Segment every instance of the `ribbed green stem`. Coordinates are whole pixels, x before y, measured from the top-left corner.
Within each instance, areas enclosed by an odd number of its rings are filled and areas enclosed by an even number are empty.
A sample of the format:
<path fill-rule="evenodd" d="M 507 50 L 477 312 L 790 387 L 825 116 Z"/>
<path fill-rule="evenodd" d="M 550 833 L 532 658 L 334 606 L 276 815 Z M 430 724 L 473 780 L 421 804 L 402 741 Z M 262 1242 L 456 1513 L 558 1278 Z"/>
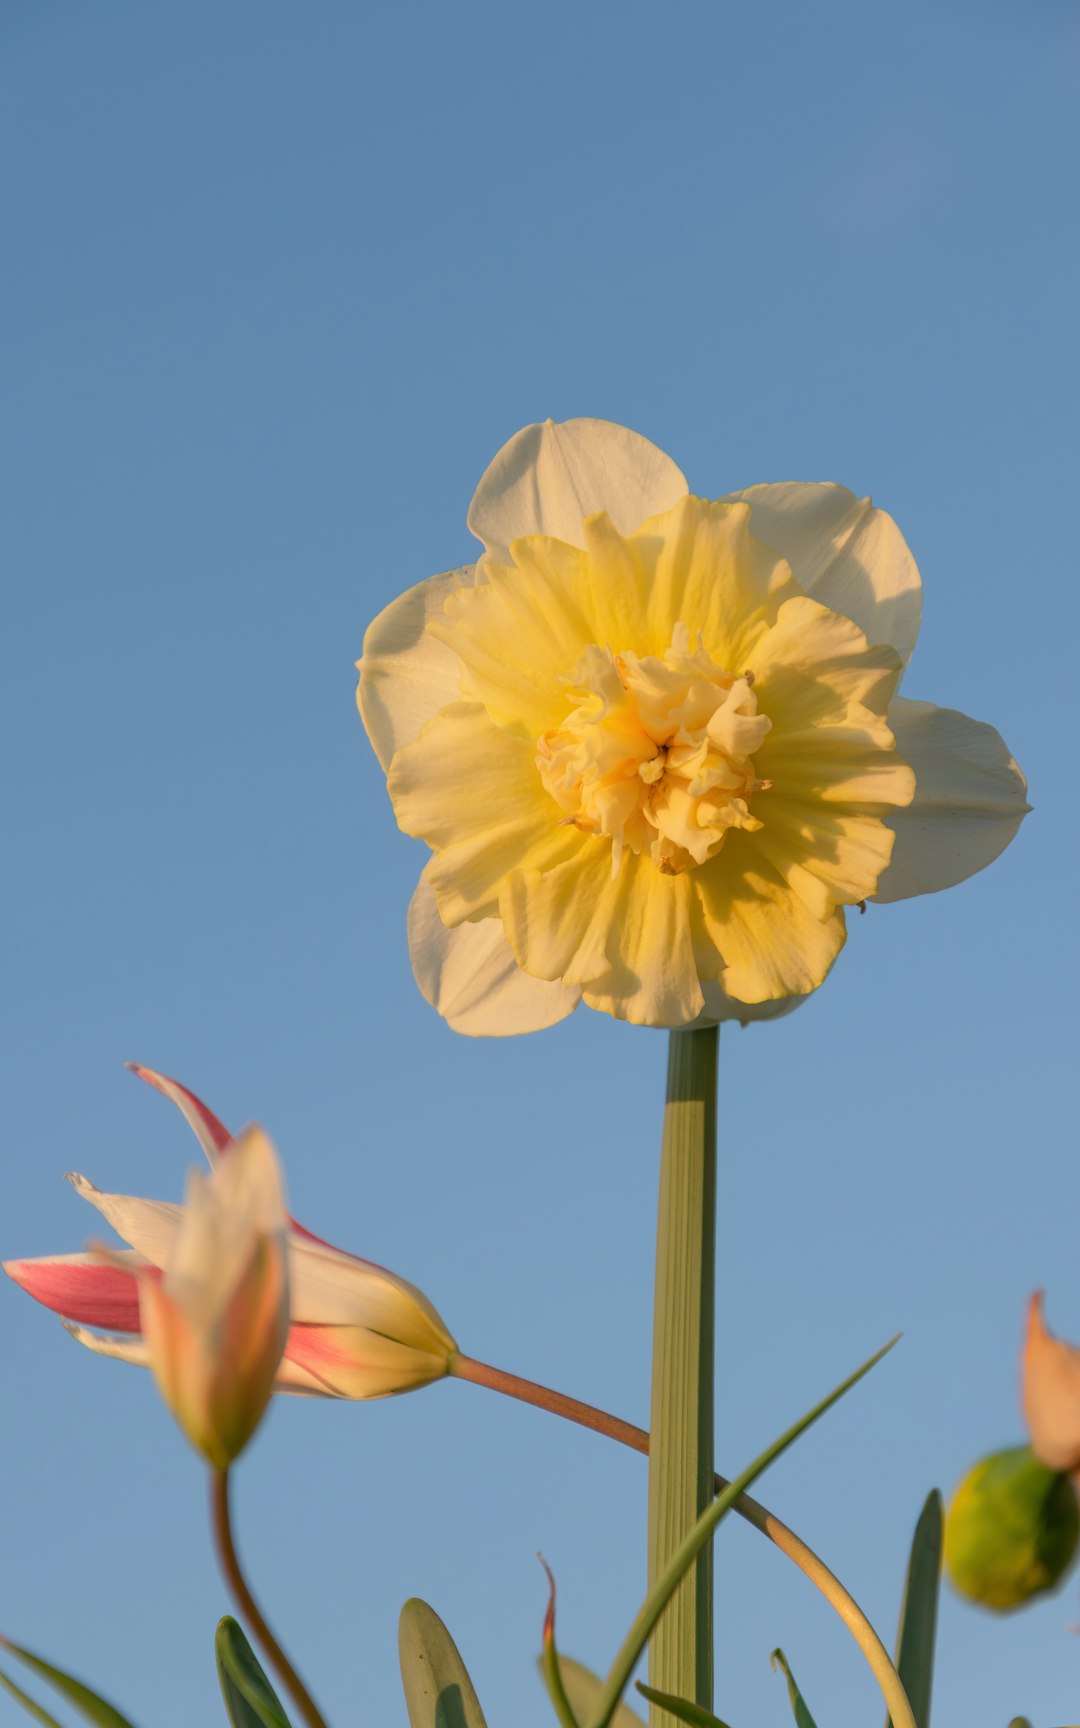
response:
<path fill-rule="evenodd" d="M 659 1199 L 653 1350 L 648 1526 L 648 1578 L 650 1589 L 713 1496 L 714 1337 L 716 1185 L 716 1102 L 718 1034 L 715 1029 L 670 1033 Z M 708 1544 L 684 1580 L 652 1636 L 649 1648 L 649 1677 L 653 1687 L 712 1709 L 712 1558 Z M 653 1705 L 650 1720 L 659 1727 L 670 1719 Z"/>

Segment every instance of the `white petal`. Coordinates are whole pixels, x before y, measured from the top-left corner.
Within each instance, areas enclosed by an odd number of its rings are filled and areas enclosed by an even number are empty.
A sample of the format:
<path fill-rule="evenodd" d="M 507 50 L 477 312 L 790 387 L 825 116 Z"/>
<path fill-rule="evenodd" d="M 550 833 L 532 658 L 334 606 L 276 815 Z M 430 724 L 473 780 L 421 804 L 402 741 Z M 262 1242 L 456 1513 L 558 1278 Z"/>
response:
<path fill-rule="evenodd" d="M 1028 809 L 1025 779 L 996 730 L 959 712 L 897 697 L 889 706 L 888 720 L 896 739 L 897 752 L 915 769 L 916 793 L 910 807 L 888 813 L 887 822 L 897 837 L 889 865 L 882 876 L 874 900 L 888 902 L 949 887 L 969 877 L 993 861 L 1009 843 Z"/>
<path fill-rule="evenodd" d="M 180 1229 L 184 1209 L 176 1204 L 148 1200 L 136 1197 L 103 1193 L 84 1177 L 76 1173 L 68 1173 L 67 1177 L 81 1197 L 93 1205 L 119 1235 L 144 1258 L 160 1269 L 167 1264 Z"/>
<path fill-rule="evenodd" d="M 414 973 L 422 993 L 454 1030 L 470 1036 L 505 1036 L 541 1030 L 565 1018 L 580 1001 L 580 991 L 530 976 L 518 967 L 498 919 L 488 919 L 448 929 L 441 921 L 432 889 L 422 877 L 412 899 L 408 916 L 409 943 Z"/>
<path fill-rule="evenodd" d="M 855 621 L 873 644 L 891 644 L 906 663 L 917 640 L 921 613 L 921 580 L 915 561 L 896 523 L 885 511 L 875 508 L 869 498 L 858 499 L 846 488 L 835 484 L 788 482 L 753 486 L 729 496 L 751 504 L 750 531 L 787 559 L 799 584 L 812 598 Z"/>
<path fill-rule="evenodd" d="M 684 477 L 669 457 L 636 432 L 604 420 L 576 419 L 558 425 L 550 420 L 523 428 L 501 448 L 481 478 L 468 512 L 468 527 L 485 545 L 489 559 L 504 564 L 510 563 L 509 543 L 526 535 L 543 534 L 583 547 L 582 523 L 585 516 L 605 509 L 622 533 L 629 534 L 651 516 L 670 509 L 689 491 Z"/>
<path fill-rule="evenodd" d="M 701 987 L 704 998 L 704 1008 L 697 1020 L 692 1023 L 692 1027 L 705 1027 L 734 1020 L 745 1026 L 752 1022 L 773 1020 L 788 1014 L 811 998 L 806 995 L 795 995 L 754 1004 L 743 1003 L 727 994 L 718 982 L 702 981 Z"/>
<path fill-rule="evenodd" d="M 443 1357 L 456 1346 L 451 1334 L 430 1301 L 418 1288 L 377 1265 L 292 1236 L 289 1245 L 291 1300 L 291 1318 L 294 1323 L 365 1328 L 405 1347 Z"/>
<path fill-rule="evenodd" d="M 96 1354 L 124 1361 L 142 1367 L 151 1367 L 149 1349 L 142 1339 L 121 1338 L 97 1332 L 83 1325 L 63 1320 L 64 1327 L 75 1340 Z M 334 1396 L 314 1375 L 298 1364 L 283 1359 L 279 1366 L 274 1388 L 276 1392 L 306 1396 L 325 1397 Z"/>
<path fill-rule="evenodd" d="M 377 616 L 365 634 L 357 699 L 364 725 L 382 767 L 386 770 L 396 750 L 415 739 L 424 725 L 444 706 L 458 699 L 461 667 L 456 653 L 425 630 L 428 620 L 441 613 L 445 598 L 458 587 L 474 585 L 477 570 L 470 565 L 432 577 L 406 590 Z"/>
<path fill-rule="evenodd" d="M 99 1333 L 87 1327 L 65 1319 L 61 1322 L 67 1332 L 78 1342 L 99 1355 L 126 1361 L 135 1365 L 150 1367 L 149 1349 L 142 1339 L 121 1338 Z"/>

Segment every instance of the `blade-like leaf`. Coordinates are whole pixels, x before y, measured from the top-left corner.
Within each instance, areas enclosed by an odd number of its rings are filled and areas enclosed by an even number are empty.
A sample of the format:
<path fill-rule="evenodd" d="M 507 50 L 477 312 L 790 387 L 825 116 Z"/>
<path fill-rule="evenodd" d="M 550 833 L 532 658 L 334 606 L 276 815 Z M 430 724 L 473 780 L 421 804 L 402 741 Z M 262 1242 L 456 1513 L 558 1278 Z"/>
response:
<path fill-rule="evenodd" d="M 609 1673 L 588 1728 L 608 1728 L 615 1709 L 656 1624 L 683 1577 L 737 1499 L 788 1447 L 866 1374 L 896 1344 L 894 1338 L 773 1443 L 724 1489 L 696 1522 L 668 1562 L 639 1611 Z"/>
<path fill-rule="evenodd" d="M 905 1583 L 898 1633 L 896 1666 L 919 1728 L 929 1728 L 937 1617 L 940 1586 L 944 1519 L 941 1494 L 935 1489 L 927 1498 L 915 1529 Z M 894 1728 L 890 1717 L 885 1728 Z"/>
<path fill-rule="evenodd" d="M 56 1719 L 12 1681 L 7 1675 L 0 1671 L 0 1684 L 22 1707 L 35 1720 L 45 1728 L 62 1728 Z"/>
<path fill-rule="evenodd" d="M 559 1668 L 565 1694 L 574 1714 L 580 1722 L 588 1722 L 603 1689 L 603 1682 L 595 1673 L 579 1662 L 560 1653 L 558 1657 Z M 611 1719 L 611 1728 L 646 1728 L 643 1720 L 626 1703 L 620 1703 Z M 543 1675 L 543 1655 L 538 1660 Z"/>
<path fill-rule="evenodd" d="M 404 1603 L 399 1622 L 399 1654 L 406 1702 L 411 1728 L 487 1728 L 470 1678 L 454 1642 L 440 1618 L 425 1602 L 414 1598 Z"/>
<path fill-rule="evenodd" d="M 554 1574 L 541 1554 L 539 1558 L 547 1576 L 550 1588 L 548 1605 L 543 1628 L 543 1645 L 540 1660 L 541 1673 L 551 1701 L 562 1728 L 580 1728 L 580 1724 L 565 1688 L 561 1661 L 558 1654 L 555 1638 L 555 1622 L 556 1588 Z"/>
<path fill-rule="evenodd" d="M 256 1658 L 241 1627 L 232 1617 L 226 1616 L 219 1622 L 215 1637 L 215 1654 L 220 1687 L 232 1728 L 290 1728 L 288 1717 Z"/>
<path fill-rule="evenodd" d="M 772 1653 L 770 1660 L 774 1669 L 780 1667 L 786 1679 L 789 1698 L 792 1706 L 796 1728 L 815 1728 L 815 1724 L 807 1708 L 782 1650 L 778 1648 Z"/>
<path fill-rule="evenodd" d="M 114 1707 L 80 1682 L 26 1649 L 0 1636 L 0 1645 L 44 1678 L 97 1728 L 134 1728 L 133 1724 Z"/>
<path fill-rule="evenodd" d="M 635 1686 L 642 1695 L 691 1728 L 727 1728 L 729 1727 L 709 1711 L 699 1705 L 658 1690 L 638 1681 Z"/>

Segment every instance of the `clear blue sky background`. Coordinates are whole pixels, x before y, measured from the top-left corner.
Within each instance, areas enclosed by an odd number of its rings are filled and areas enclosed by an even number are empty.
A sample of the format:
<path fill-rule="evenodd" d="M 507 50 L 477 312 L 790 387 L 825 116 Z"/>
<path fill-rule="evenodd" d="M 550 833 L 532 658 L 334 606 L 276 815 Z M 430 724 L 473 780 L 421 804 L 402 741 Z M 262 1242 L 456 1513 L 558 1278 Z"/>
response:
<path fill-rule="evenodd" d="M 1029 775 L 1036 812 L 1006 857 L 975 881 L 934 899 L 870 910 L 820 996 L 784 1023 L 722 1037 L 718 1457 L 730 1472 L 899 1327 L 902 1347 L 766 1479 L 762 1496 L 824 1552 L 891 1640 L 908 1536 L 926 1491 L 1022 1433 L 1015 1375 L 1024 1298 L 1045 1283 L 1052 1323 L 1080 1339 L 1075 1112 L 1077 163 L 1080 15 L 1067 0 L 979 4 L 400 4 L 5 0 L 0 17 L 5 816 L 3 1253 L 78 1249 L 96 1222 L 60 1178 L 72 1166 L 109 1188 L 176 1197 L 196 1150 L 178 1116 L 121 1068 L 132 1057 L 186 1079 L 233 1125 L 259 1118 L 285 1154 L 294 1210 L 312 1227 L 422 1283 L 470 1352 L 646 1421 L 654 1214 L 665 1040 L 586 1013 L 526 1041 L 471 1043 L 447 1031 L 413 988 L 402 922 L 422 850 L 399 835 L 354 707 L 354 664 L 368 619 L 407 584 L 472 556 L 464 515 L 474 481 L 502 440 L 531 419 L 595 414 L 631 424 L 672 453 L 700 493 L 784 478 L 836 478 L 893 510 L 918 556 L 927 588 L 924 631 L 906 689 L 997 723 Z M 546 1594 L 536 1549 L 557 1569 L 564 1649 L 605 1667 L 643 1593 L 645 1473 L 641 1460 L 469 1386 L 447 1384 L 378 1405 L 278 1403 L 236 1482 L 240 1539 L 258 1585 L 335 1723 L 403 1724 L 394 1634 L 400 1601 L 419 1592 L 445 1615 L 469 1661 L 492 1728 L 551 1722 L 533 1666 Z M 84 1355 L 46 1314 L 4 1286 L 0 1626 L 110 1691 L 143 1728 L 217 1720 L 212 1627 L 225 1606 L 202 1518 L 204 1481 L 143 1373 Z M 783 1643 L 823 1728 L 878 1721 L 881 1707 L 854 1646 L 798 1575 L 751 1531 L 726 1526 L 719 1537 L 718 1708 L 738 1728 L 791 1720 L 767 1654 Z M 1056 1600 L 999 1624 L 945 1600 L 935 1718 L 940 1727 L 1078 1721 L 1077 1579 Z"/>

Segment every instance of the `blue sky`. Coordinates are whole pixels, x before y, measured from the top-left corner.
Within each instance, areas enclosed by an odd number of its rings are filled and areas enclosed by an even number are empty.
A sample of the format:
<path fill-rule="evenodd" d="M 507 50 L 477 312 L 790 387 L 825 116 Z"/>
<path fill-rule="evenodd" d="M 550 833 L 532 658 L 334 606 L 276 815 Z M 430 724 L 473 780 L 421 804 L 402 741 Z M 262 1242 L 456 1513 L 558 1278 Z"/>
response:
<path fill-rule="evenodd" d="M 670 452 L 702 494 L 771 479 L 838 479 L 893 511 L 917 554 L 926 587 L 923 635 L 904 689 L 995 722 L 1030 776 L 1035 813 L 997 866 L 945 896 L 870 910 L 819 997 L 782 1024 L 722 1036 L 717 1459 L 730 1473 L 897 1328 L 903 1345 L 762 1484 L 762 1498 L 821 1550 L 891 1639 L 908 1535 L 928 1487 L 950 1488 L 976 1455 L 1021 1437 L 1015 1365 L 1025 1295 L 1045 1284 L 1052 1324 L 1080 1340 L 1075 1127 L 1076 160 L 1080 27 L 1070 4 L 583 5 L 118 4 L 7 0 L 0 23 L 5 666 L 0 688 L 7 761 L 4 1255 L 78 1249 L 95 1220 L 59 1178 L 72 1167 L 117 1190 L 176 1196 L 196 1148 L 166 1104 L 123 1073 L 129 1057 L 177 1074 L 233 1124 L 260 1119 L 285 1155 L 294 1211 L 309 1225 L 421 1283 L 469 1352 L 645 1422 L 663 1038 L 586 1014 L 526 1041 L 471 1043 L 446 1030 L 411 983 L 402 920 L 423 850 L 399 834 L 354 707 L 354 664 L 369 618 L 406 585 L 472 556 L 464 515 L 475 480 L 502 441 L 528 420 L 589 414 L 631 424 Z M 538 1728 L 552 1720 L 533 1667 L 545 1601 L 538 1547 L 557 1571 L 563 1648 L 606 1667 L 643 1592 L 645 1475 L 642 1461 L 472 1387 L 450 1384 L 374 1406 L 278 1404 L 235 1483 L 239 1536 L 256 1583 L 333 1721 L 402 1722 L 394 1627 L 402 1599 L 425 1595 L 456 1632 L 491 1723 Z M 0 1305 L 8 1390 L 1 1443 L 5 1572 L 0 1628 L 82 1672 L 147 1728 L 216 1719 L 211 1634 L 226 1601 L 208 1550 L 201 1474 L 142 1373 L 86 1356 L 11 1287 Z M 804 1584 L 753 1532 L 725 1526 L 718 1540 L 717 1707 L 734 1726 L 790 1719 L 768 1652 L 782 1643 L 819 1720 L 842 1728 L 881 1713 L 855 1648 Z M 935 1707 L 937 1723 L 1075 1720 L 1077 1578 L 1059 1598 L 998 1625 L 946 1599 Z"/>

